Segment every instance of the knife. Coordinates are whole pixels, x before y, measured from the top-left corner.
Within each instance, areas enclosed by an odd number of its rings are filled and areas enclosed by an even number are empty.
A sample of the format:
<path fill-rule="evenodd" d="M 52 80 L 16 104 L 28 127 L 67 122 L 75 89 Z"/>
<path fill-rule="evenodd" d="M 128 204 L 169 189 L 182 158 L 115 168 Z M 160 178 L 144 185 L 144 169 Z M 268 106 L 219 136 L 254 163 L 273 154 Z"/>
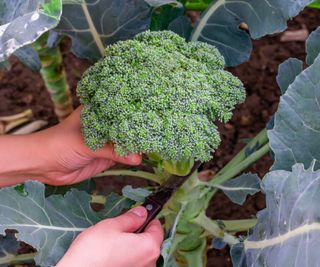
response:
<path fill-rule="evenodd" d="M 146 208 L 147 212 L 147 217 L 144 223 L 139 229 L 134 232 L 137 233 L 142 233 L 146 228 L 151 221 L 159 214 L 163 207 L 177 190 L 190 176 L 194 171 L 200 167 L 201 163 L 197 161 L 194 165 L 189 173 L 185 176 L 171 175 L 165 183 L 155 192 L 148 196 L 142 206 Z"/>

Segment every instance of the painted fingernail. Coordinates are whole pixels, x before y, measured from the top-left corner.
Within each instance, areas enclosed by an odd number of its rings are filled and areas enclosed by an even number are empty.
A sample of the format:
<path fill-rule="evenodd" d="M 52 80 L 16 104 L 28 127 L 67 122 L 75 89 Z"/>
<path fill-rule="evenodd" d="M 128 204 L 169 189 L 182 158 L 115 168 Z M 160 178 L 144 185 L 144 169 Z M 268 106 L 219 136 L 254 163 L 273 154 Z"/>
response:
<path fill-rule="evenodd" d="M 132 209 L 128 212 L 130 212 L 133 213 L 139 217 L 144 218 L 146 216 L 147 212 L 145 208 L 143 207 L 136 207 Z"/>

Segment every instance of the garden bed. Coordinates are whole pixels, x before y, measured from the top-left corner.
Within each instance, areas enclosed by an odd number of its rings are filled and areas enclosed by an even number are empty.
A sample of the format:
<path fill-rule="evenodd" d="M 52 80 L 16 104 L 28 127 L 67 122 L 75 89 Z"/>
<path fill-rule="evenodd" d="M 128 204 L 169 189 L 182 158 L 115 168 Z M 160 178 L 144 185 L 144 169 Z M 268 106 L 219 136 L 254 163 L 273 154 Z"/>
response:
<path fill-rule="evenodd" d="M 213 160 L 205 164 L 203 169 L 219 170 L 227 162 L 231 159 L 233 155 L 241 149 L 244 144 L 241 140 L 255 136 L 263 128 L 277 108 L 280 94 L 276 81 L 277 68 L 279 64 L 289 57 L 296 57 L 303 60 L 305 56 L 305 41 L 280 42 L 282 34 L 277 34 L 254 41 L 254 49 L 250 61 L 230 70 L 244 82 L 248 94 L 245 103 L 238 106 L 231 121 L 224 125 L 220 126 L 222 144 L 216 152 Z M 33 73 L 13 58 L 11 58 L 12 68 L 9 72 L 0 71 L 0 116 L 14 114 L 29 108 L 33 110 L 35 119 L 43 119 L 48 121 L 50 126 L 57 123 L 49 96 L 39 75 Z M 254 215 L 265 206 L 263 194 L 259 194 L 249 198 L 245 205 L 241 207 L 228 200 L 222 193 L 218 193 L 213 199 L 208 211 L 210 217 L 218 219 L 236 219 L 247 218 Z M 65 67 L 68 74 L 69 83 L 74 96 L 75 107 L 79 104 L 78 100 L 75 95 L 76 85 L 84 70 L 91 64 L 87 61 L 78 59 L 68 52 L 70 43 L 66 40 L 63 45 Z M 319 22 L 320 10 L 307 9 L 289 23 L 288 31 L 306 29 L 310 32 L 315 29 Z M 231 266 L 227 250 L 209 250 L 208 266 Z M 109 177 L 99 179 L 99 187 L 107 192 L 114 190 L 118 191 L 133 178 L 121 178 L 113 179 Z M 261 177 L 267 172 L 272 162 L 270 158 L 266 156 L 253 166 L 251 170 L 259 173 Z M 140 181 L 136 180 L 130 184 L 139 186 L 144 184 Z"/>

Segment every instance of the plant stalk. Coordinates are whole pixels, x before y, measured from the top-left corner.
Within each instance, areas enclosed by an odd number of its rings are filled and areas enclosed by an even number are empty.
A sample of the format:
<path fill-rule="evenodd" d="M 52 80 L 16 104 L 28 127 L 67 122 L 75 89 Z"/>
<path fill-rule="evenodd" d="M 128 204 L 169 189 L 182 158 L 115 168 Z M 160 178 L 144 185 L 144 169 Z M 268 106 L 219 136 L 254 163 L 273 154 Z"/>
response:
<path fill-rule="evenodd" d="M 105 205 L 106 201 L 106 197 L 102 195 L 91 195 L 91 203 L 101 204 Z"/>
<path fill-rule="evenodd" d="M 144 171 L 136 170 L 138 171 L 126 169 L 117 169 L 115 170 L 108 170 L 99 174 L 95 176 L 94 177 L 94 178 L 106 176 L 132 176 L 141 178 L 155 182 L 159 184 L 161 183 L 160 178 L 156 175 L 152 173 Z"/>
<path fill-rule="evenodd" d="M 236 237 L 231 234 L 228 233 L 223 229 L 217 223 L 206 216 L 204 212 L 202 212 L 191 222 L 193 222 L 202 227 L 208 232 L 214 236 L 222 239 L 223 241 L 231 246 L 237 243 L 239 243 L 239 241 Z"/>
<path fill-rule="evenodd" d="M 47 44 L 47 34 L 45 34 L 35 42 L 34 47 L 39 55 L 42 66 L 40 72 L 54 105 L 55 112 L 60 122 L 69 115 L 73 110 L 72 99 L 70 90 L 67 81 L 65 72 L 62 61 L 62 56 L 59 47 L 48 48 Z"/>
<path fill-rule="evenodd" d="M 250 155 L 241 162 L 235 166 L 222 173 L 219 172 L 216 176 L 212 177 L 214 178 L 207 183 L 213 186 L 215 185 L 219 185 L 232 178 L 239 174 L 270 151 L 269 142 L 262 147 L 258 150 Z"/>
<path fill-rule="evenodd" d="M 43 120 L 39 120 L 32 122 L 20 128 L 19 129 L 12 132 L 11 133 L 11 134 L 18 135 L 29 134 L 39 130 L 44 127 L 48 124 L 48 122 Z"/>
<path fill-rule="evenodd" d="M 246 159 L 247 155 L 247 151 L 250 149 L 257 149 L 261 147 L 267 143 L 268 142 L 267 129 L 265 128 L 257 134 L 240 152 L 219 171 L 220 175 L 221 174 L 229 170 L 240 163 L 241 162 Z"/>
<path fill-rule="evenodd" d="M 250 229 L 256 225 L 257 221 L 257 219 L 253 218 L 255 219 L 251 219 L 233 220 L 224 220 L 220 221 L 222 222 L 224 226 L 224 230 L 231 232 L 239 232 L 246 231 Z"/>
<path fill-rule="evenodd" d="M 0 119 L 0 134 L 5 134 L 12 130 L 13 129 L 31 120 L 31 119 L 33 115 L 31 108 L 22 112 L 14 115 L 6 116 L 1 116 Z"/>
<path fill-rule="evenodd" d="M 35 257 L 37 253 L 26 253 L 28 254 L 10 255 L 5 256 L 7 257 L 0 258 L 0 265 L 3 265 L 5 266 L 10 265 L 16 265 L 20 264 L 33 263 L 34 261 L 34 257 Z M 3 264 L 8 264 L 6 265 Z"/>

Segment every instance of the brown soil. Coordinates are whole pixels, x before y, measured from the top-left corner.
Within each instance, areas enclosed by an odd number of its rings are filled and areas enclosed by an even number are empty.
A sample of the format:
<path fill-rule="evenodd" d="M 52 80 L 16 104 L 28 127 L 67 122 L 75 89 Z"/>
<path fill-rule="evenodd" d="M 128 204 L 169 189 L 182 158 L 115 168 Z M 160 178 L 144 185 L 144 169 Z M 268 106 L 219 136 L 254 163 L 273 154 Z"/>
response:
<path fill-rule="evenodd" d="M 230 70 L 243 81 L 247 91 L 247 98 L 244 104 L 238 106 L 234 112 L 233 119 L 225 125 L 219 125 L 222 141 L 220 148 L 216 151 L 214 159 L 210 162 L 204 165 L 204 169 L 210 169 L 217 171 L 225 165 L 244 145 L 242 139 L 255 136 L 266 124 L 277 108 L 280 93 L 275 80 L 278 65 L 289 57 L 296 57 L 303 60 L 305 56 L 304 42 L 280 42 L 281 33 L 253 41 L 254 47 L 250 61 Z M 12 70 L 0 72 L 0 116 L 13 114 L 29 108 L 33 110 L 35 119 L 44 119 L 48 121 L 50 126 L 57 123 L 48 94 L 39 75 L 33 73 L 19 63 L 16 59 L 11 58 Z M 218 193 L 212 200 L 207 212 L 210 217 L 217 219 L 237 219 L 248 218 L 254 215 L 265 206 L 263 194 L 258 194 L 248 199 L 244 206 L 239 206 L 230 202 L 222 193 Z M 69 42 L 63 42 L 64 60 L 68 78 L 74 97 L 75 107 L 79 104 L 75 94 L 76 84 L 84 70 L 91 64 L 86 61 L 78 59 L 69 52 Z M 294 30 L 306 28 L 311 32 L 319 25 L 320 10 L 307 9 L 289 23 L 289 30 Z M 221 251 L 210 249 L 208 253 L 208 266 L 213 267 L 232 266 L 227 249 Z M 115 181 L 107 178 L 99 181 L 100 187 L 105 191 L 118 190 L 125 184 L 132 184 L 136 186 L 141 186 L 143 182 L 129 178 L 119 178 Z M 256 172 L 262 177 L 268 170 L 272 163 L 270 156 L 266 156 L 251 167 L 250 171 Z"/>

